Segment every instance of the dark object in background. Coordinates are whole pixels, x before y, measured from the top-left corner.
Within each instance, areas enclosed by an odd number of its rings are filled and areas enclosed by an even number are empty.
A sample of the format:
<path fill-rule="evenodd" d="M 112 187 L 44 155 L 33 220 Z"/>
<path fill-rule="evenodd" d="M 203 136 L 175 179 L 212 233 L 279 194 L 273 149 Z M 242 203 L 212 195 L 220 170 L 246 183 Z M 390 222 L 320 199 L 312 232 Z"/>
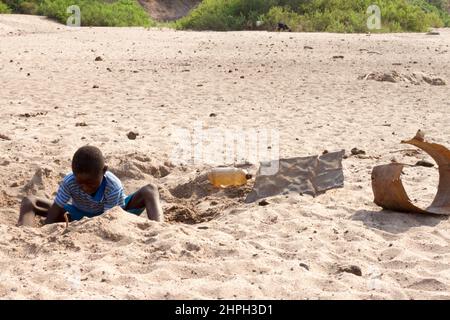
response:
<path fill-rule="evenodd" d="M 279 22 L 277 27 L 277 31 L 287 31 L 292 32 L 291 28 L 284 23 L 283 22 Z"/>

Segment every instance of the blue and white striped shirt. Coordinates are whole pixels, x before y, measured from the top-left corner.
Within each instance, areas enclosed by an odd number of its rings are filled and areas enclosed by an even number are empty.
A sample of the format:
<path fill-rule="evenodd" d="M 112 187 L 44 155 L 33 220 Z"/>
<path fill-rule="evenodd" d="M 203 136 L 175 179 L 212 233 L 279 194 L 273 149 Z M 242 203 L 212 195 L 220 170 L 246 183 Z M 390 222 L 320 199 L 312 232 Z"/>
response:
<path fill-rule="evenodd" d="M 117 206 L 121 206 L 123 208 L 125 205 L 125 193 L 121 181 L 111 172 L 107 171 L 104 176 L 106 183 L 105 189 L 102 197 L 98 201 L 91 195 L 84 192 L 77 183 L 73 173 L 68 174 L 63 180 L 60 186 L 55 199 L 55 203 L 62 208 L 71 200 L 71 204 L 81 211 L 96 215 L 101 214 Z"/>

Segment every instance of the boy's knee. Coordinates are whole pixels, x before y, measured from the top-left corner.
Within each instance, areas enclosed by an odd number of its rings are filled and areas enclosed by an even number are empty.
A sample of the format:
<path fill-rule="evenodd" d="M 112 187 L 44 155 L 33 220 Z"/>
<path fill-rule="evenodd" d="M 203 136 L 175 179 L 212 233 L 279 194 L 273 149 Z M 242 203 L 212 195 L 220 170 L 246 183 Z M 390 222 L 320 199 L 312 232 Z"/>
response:
<path fill-rule="evenodd" d="M 158 188 L 155 184 L 151 183 L 148 184 L 142 188 L 142 192 L 145 197 L 155 197 L 159 195 Z"/>

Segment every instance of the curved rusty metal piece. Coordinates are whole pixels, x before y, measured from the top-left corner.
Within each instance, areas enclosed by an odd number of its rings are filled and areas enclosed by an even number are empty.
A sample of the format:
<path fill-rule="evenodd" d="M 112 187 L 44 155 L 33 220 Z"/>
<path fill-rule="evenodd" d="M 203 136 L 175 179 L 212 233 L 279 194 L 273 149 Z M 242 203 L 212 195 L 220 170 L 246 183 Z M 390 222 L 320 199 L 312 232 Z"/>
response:
<path fill-rule="evenodd" d="M 424 141 L 423 134 L 419 131 L 417 135 L 412 139 L 407 141 L 402 141 L 402 143 L 413 145 L 423 150 L 431 156 L 436 162 L 439 168 L 439 181 L 438 190 L 435 198 L 430 207 L 423 209 L 416 207 L 409 198 L 405 190 L 401 180 L 401 176 L 404 165 L 396 163 L 378 166 L 373 169 L 372 176 L 372 187 L 375 197 L 374 202 L 385 209 L 403 212 L 436 214 L 443 215 L 450 215 L 450 150 L 439 144 Z"/>

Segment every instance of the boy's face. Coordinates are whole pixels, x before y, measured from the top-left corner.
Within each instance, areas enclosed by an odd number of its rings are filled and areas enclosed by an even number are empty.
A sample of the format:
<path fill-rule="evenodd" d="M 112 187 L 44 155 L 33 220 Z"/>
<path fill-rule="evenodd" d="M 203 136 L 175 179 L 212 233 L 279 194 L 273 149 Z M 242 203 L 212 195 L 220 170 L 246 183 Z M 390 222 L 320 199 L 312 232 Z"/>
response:
<path fill-rule="evenodd" d="M 104 172 L 104 171 L 97 175 L 98 176 L 94 176 L 91 174 L 81 173 L 75 174 L 75 178 L 77 183 L 84 192 L 88 194 L 93 194 L 97 191 L 101 184 L 103 178 Z"/>

